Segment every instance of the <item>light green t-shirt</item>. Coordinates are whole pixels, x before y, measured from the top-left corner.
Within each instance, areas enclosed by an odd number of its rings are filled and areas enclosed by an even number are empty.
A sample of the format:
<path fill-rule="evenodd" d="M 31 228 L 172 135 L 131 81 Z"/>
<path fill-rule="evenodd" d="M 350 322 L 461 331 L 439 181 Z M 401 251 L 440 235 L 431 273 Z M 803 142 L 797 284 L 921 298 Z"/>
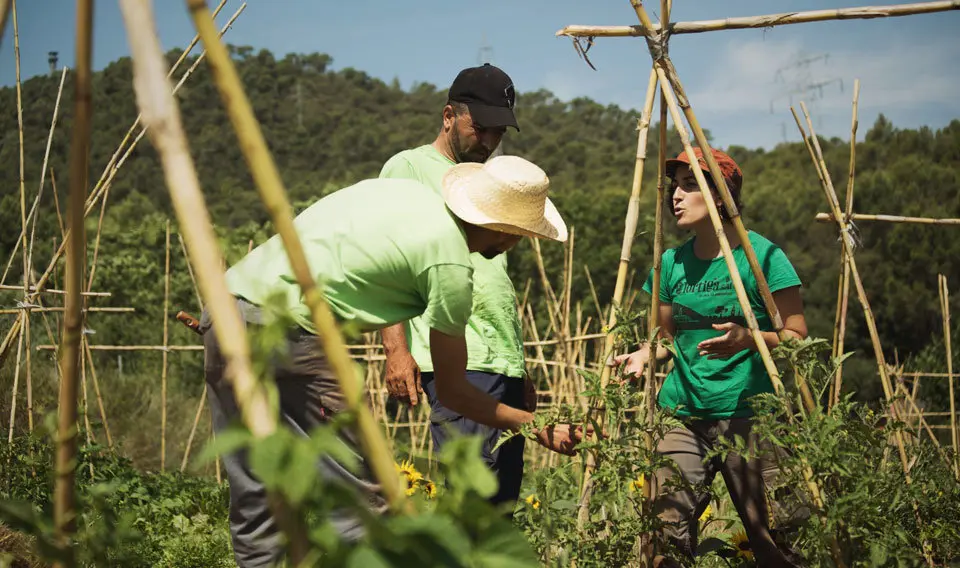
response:
<path fill-rule="evenodd" d="M 373 331 L 420 315 L 425 326 L 453 336 L 463 336 L 470 313 L 473 293 L 472 268 L 465 232 L 440 197 L 416 181 L 372 179 L 363 181 L 322 198 L 297 216 L 295 225 L 311 270 L 331 308 L 342 324 L 352 325 L 361 331 Z M 317 332 L 278 235 L 274 235 L 228 270 L 226 275 L 230 292 L 260 306 L 269 296 L 279 292 L 285 299 L 285 306 L 300 326 L 312 333 Z"/>
<path fill-rule="evenodd" d="M 491 260 L 475 253 L 470 256 L 473 268 L 474 290 L 472 312 L 465 334 L 468 352 L 467 369 L 501 374 L 519 378 L 524 377 L 525 370 L 521 328 L 516 306 L 517 300 L 515 289 L 507 273 L 507 256 L 502 254 Z M 405 178 L 418 180 L 439 194 L 443 176 L 454 163 L 429 144 L 395 154 L 385 163 L 380 174 L 380 178 Z M 421 318 L 410 320 L 406 327 L 411 353 L 423 372 L 433 371 L 429 345 L 429 327 Z"/>
<path fill-rule="evenodd" d="M 749 398 L 761 393 L 773 392 L 773 388 L 759 354 L 753 350 L 742 351 L 726 359 L 709 359 L 699 355 L 697 346 L 700 342 L 724 334 L 712 328 L 712 324 L 731 322 L 747 327 L 724 257 L 704 260 L 694 255 L 693 238 L 679 247 L 667 250 L 662 256 L 660 301 L 672 305 L 674 323 L 676 328 L 674 367 L 665 379 L 657 400 L 661 407 L 674 409 L 678 415 L 709 419 L 719 419 L 753 416 Z M 783 251 L 777 245 L 751 230 L 748 237 L 772 292 L 801 285 L 799 277 Z M 761 331 L 774 331 L 742 246 L 737 246 L 733 254 L 751 306 Z M 643 289 L 649 293 L 652 288 L 652 270 Z"/>

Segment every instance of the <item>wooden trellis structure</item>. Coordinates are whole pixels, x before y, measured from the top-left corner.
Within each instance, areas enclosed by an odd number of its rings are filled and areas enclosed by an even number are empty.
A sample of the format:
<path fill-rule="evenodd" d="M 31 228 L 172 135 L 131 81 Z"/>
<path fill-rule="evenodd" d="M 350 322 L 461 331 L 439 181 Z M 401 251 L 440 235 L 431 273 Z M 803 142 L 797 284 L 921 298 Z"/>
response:
<path fill-rule="evenodd" d="M 678 73 L 669 56 L 669 42 L 672 35 L 731 29 L 766 28 L 781 25 L 839 19 L 860 19 L 900 16 L 960 9 L 960 1 L 951 1 L 802 12 L 698 22 L 670 22 L 671 0 L 660 0 L 660 25 L 653 24 L 641 0 L 630 0 L 640 25 L 624 26 L 566 26 L 556 35 L 572 37 L 577 54 L 593 68 L 587 56 L 597 37 L 644 37 L 653 63 L 647 94 L 638 126 L 639 133 L 636 172 L 627 214 L 619 273 L 613 303 L 620 303 L 626 265 L 630 262 L 630 248 L 635 234 L 647 135 L 650 124 L 656 85 L 660 88 L 660 139 L 666 139 L 666 112 L 668 108 L 707 207 L 747 323 L 775 390 L 781 394 L 783 387 L 750 307 L 714 202 L 690 143 L 685 122 L 689 124 L 723 200 L 725 208 L 736 229 L 774 327 L 780 333 L 783 325 L 744 229 L 742 221 L 685 92 Z M 858 298 L 865 314 L 889 411 L 894 418 L 905 416 L 904 408 L 894 400 L 902 391 L 918 413 L 922 425 L 924 420 L 912 397 L 897 384 L 897 392 L 893 387 L 868 300 L 856 267 L 849 221 L 852 214 L 855 139 L 857 120 L 858 83 L 855 88 L 850 177 L 845 216 L 842 211 L 808 114 L 801 102 L 810 134 L 809 139 L 794 111 L 794 116 L 809 150 L 834 220 L 840 229 L 843 248 L 842 272 L 838 296 L 837 332 L 834 343 L 834 352 L 842 352 L 843 325 L 846 317 L 847 294 L 851 277 L 856 286 Z M 655 239 L 653 290 L 659 289 L 661 223 L 659 207 L 663 199 L 665 164 L 664 146 L 661 142 Z M 587 520 L 595 455 L 588 453 L 583 476 L 578 519 L 581 525 Z M 896 430 L 893 434 L 907 483 L 911 482 L 908 454 L 901 433 Z M 651 358 L 645 390 L 649 408 L 653 403 L 655 358 Z M 820 505 L 820 490 L 807 467 L 804 475 L 814 503 Z M 808 412 L 814 404 L 802 378 L 797 374 L 797 384 Z M 952 370 L 947 370 L 951 386 L 951 434 L 955 445 L 957 440 L 952 389 Z M 946 311 L 945 286 L 939 281 L 945 328 L 949 334 L 949 317 Z M 832 556 L 837 566 L 844 566 L 835 538 L 831 544 Z M 641 546 L 646 566 L 652 561 L 652 547 L 647 543 Z M 652 294 L 650 314 L 658 314 L 658 294 Z M 839 396 L 841 381 L 837 378 L 832 400 Z M 929 565 L 934 563 L 925 542 L 924 553 Z M 941 220 L 941 224 L 952 224 L 957 220 Z M 650 483 L 643 489 L 650 498 Z M 609 379 L 609 371 L 602 376 L 604 383 Z M 606 351 L 612 347 L 612 340 L 607 340 Z M 959 479 L 960 467 L 955 465 Z"/>

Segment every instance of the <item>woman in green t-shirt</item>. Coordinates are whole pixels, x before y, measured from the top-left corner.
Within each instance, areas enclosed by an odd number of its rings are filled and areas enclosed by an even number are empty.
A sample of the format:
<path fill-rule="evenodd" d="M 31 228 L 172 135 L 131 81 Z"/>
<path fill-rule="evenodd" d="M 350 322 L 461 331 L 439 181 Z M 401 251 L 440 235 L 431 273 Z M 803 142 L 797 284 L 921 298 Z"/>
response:
<path fill-rule="evenodd" d="M 771 537 L 764 491 L 764 460 L 748 460 L 730 451 L 725 460 L 714 458 L 704 463 L 705 456 L 721 436 L 731 440 L 738 434 L 752 447 L 761 442 L 751 430 L 753 412 L 749 399 L 757 394 L 774 391 L 747 325 L 704 200 L 684 152 L 675 159 L 667 161 L 667 172 L 672 181 L 672 208 L 679 227 L 694 232 L 693 237 L 680 246 L 666 251 L 662 257 L 659 321 L 662 336 L 672 340 L 675 347 L 674 365 L 658 393 L 658 405 L 679 417 L 685 426 L 668 432 L 658 446 L 658 452 L 673 459 L 677 468 L 664 468 L 656 474 L 657 487 L 666 487 L 665 481 L 679 473 L 690 486 L 670 493 L 658 495 L 653 508 L 665 524 L 664 535 L 683 555 L 693 558 L 697 546 L 698 518 L 709 503 L 711 483 L 718 472 L 722 475 L 745 528 L 751 548 L 761 567 L 793 566 Z M 785 326 L 786 334 L 801 339 L 807 334 L 800 291 L 801 282 L 782 249 L 752 230 L 748 235 Z M 699 147 L 695 154 L 708 181 L 752 309 L 768 347 L 775 347 L 780 340 L 768 317 L 759 288 L 749 266 L 738 234 L 726 213 Z M 742 173 L 736 162 L 723 152 L 712 150 L 730 192 L 739 210 Z M 625 375 L 641 376 L 650 355 L 648 345 L 637 351 L 617 357 L 614 362 L 624 365 Z M 658 566 L 678 566 L 676 560 L 658 556 Z M 672 355 L 661 346 L 655 354 L 660 361 Z M 652 294 L 652 272 L 643 289 Z"/>

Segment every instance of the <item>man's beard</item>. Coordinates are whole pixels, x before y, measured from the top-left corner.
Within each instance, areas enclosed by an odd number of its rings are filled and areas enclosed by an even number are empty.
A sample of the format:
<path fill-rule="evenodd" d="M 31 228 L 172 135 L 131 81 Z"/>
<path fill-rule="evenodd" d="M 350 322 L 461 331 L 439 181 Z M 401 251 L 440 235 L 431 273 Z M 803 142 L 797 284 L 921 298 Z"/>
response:
<path fill-rule="evenodd" d="M 455 135 L 453 138 L 453 151 L 455 159 L 457 163 L 482 163 L 487 160 L 491 152 L 480 144 L 464 150 L 462 142 L 459 136 Z"/>

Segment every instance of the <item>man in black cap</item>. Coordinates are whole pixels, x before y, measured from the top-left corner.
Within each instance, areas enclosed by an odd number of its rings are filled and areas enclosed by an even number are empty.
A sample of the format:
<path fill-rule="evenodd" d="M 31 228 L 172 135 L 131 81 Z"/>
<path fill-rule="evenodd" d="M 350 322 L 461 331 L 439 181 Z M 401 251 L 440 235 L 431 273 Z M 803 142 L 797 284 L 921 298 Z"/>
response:
<path fill-rule="evenodd" d="M 455 163 L 484 162 L 493 155 L 508 127 L 519 130 L 514 111 L 516 95 L 512 79 L 500 69 L 489 64 L 460 71 L 449 90 L 447 102 L 442 110 L 442 127 L 433 143 L 401 152 L 388 159 L 379 177 L 416 179 L 440 194 L 442 177 Z M 515 289 L 508 275 L 505 254 L 489 260 L 473 253 L 474 281 L 473 310 L 465 332 L 468 351 L 467 378 L 473 385 L 509 406 L 533 411 L 536 406 L 536 390 L 533 382 L 525 379 L 524 355 Z M 431 408 L 431 435 L 438 451 L 453 432 L 483 436 L 483 459 L 498 477 L 499 491 L 490 501 L 512 508 L 519 496 L 523 472 L 524 438 L 517 436 L 494 452 L 494 446 L 502 431 L 469 420 L 440 404 L 435 391 L 429 341 L 429 327 L 418 319 L 381 330 L 386 358 L 386 386 L 391 397 L 416 406 L 424 393 Z"/>

